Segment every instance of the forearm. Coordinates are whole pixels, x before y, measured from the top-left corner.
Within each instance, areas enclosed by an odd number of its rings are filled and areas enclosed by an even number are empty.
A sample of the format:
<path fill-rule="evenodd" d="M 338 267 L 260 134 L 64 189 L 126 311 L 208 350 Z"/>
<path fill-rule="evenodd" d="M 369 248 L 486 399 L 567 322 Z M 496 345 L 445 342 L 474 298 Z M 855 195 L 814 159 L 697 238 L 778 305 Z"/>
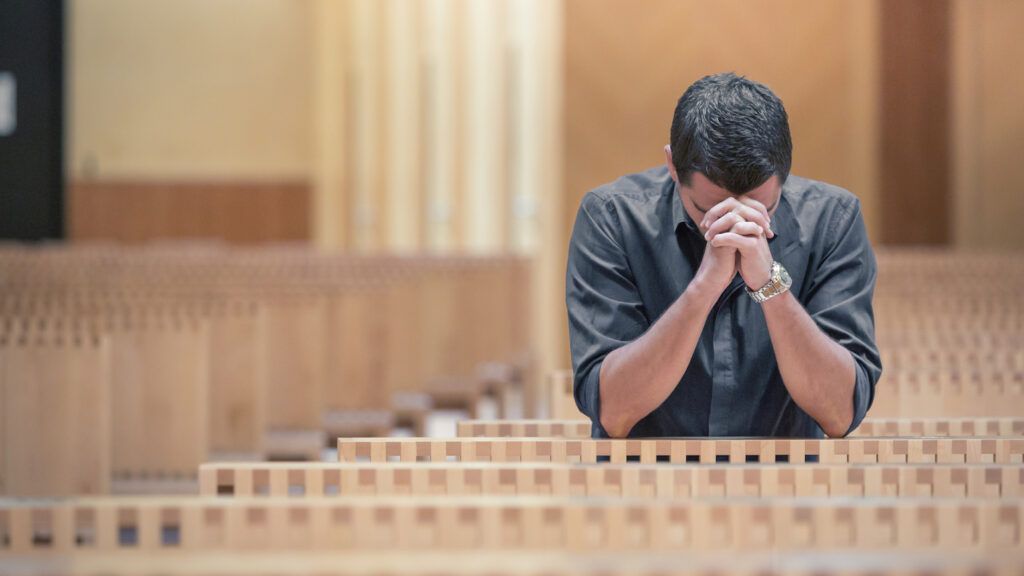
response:
<path fill-rule="evenodd" d="M 625 437 L 635 424 L 663 402 L 678 384 L 689 364 L 709 313 L 719 295 L 702 282 L 694 281 L 652 326 L 640 338 L 608 354 L 602 364 L 599 376 L 600 390 L 600 421 L 606 432 L 613 437 Z"/>
<path fill-rule="evenodd" d="M 783 381 L 794 401 L 817 422 L 830 437 L 841 437 L 846 433 L 853 419 L 853 392 L 856 378 L 854 361 L 851 353 L 822 332 L 791 292 L 787 292 L 762 304 L 772 344 Z"/>

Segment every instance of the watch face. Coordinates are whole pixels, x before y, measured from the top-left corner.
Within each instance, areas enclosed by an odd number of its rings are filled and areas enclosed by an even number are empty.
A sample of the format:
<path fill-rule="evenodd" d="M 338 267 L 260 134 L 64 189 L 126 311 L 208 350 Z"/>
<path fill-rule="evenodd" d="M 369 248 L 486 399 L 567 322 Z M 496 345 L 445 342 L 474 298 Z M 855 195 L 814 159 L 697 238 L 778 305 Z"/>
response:
<path fill-rule="evenodd" d="M 779 267 L 781 283 L 785 286 L 791 286 L 792 280 L 786 269 L 780 265 Z"/>

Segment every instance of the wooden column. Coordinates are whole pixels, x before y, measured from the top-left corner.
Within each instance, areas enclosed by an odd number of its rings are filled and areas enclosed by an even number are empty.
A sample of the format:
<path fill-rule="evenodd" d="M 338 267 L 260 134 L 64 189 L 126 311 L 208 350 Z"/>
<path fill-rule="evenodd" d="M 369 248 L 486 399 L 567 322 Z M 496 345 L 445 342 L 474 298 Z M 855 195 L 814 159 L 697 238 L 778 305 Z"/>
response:
<path fill-rule="evenodd" d="M 947 0 L 908 0 L 897 2 L 883 2 L 881 9 L 881 92 L 880 203 L 883 241 L 888 244 L 948 244 L 951 236 L 950 97 L 950 6 Z"/>

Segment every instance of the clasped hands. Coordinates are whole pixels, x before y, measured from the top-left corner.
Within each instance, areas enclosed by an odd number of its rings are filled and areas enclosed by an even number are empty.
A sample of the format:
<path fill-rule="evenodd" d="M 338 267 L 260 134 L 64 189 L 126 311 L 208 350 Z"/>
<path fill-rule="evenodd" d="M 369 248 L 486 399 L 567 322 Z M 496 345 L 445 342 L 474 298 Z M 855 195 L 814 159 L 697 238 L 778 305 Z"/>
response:
<path fill-rule="evenodd" d="M 699 272 L 720 291 L 725 289 L 738 271 L 749 289 L 758 290 L 770 281 L 773 259 L 767 240 L 775 236 L 770 227 L 770 217 L 765 206 L 755 199 L 730 197 L 707 211 L 699 227 L 708 242 Z"/>

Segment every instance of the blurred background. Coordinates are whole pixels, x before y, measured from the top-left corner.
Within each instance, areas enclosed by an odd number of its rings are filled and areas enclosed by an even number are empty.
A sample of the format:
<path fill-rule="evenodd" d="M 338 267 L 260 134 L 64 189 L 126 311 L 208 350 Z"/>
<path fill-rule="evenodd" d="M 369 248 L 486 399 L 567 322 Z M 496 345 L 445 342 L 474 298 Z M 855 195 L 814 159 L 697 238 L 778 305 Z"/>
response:
<path fill-rule="evenodd" d="M 675 101 L 690 83 L 706 74 L 731 70 L 767 84 L 781 97 L 789 111 L 795 144 L 793 173 L 845 186 L 861 198 L 870 235 L 878 245 L 918 244 L 997 251 L 1024 249 L 1024 75 L 1018 24 L 1024 21 L 1024 2 L 1009 0 L 782 0 L 776 1 L 568 0 L 0 0 L 0 234 L 4 239 L 137 244 L 166 239 L 214 239 L 232 244 L 295 243 L 350 253 L 519 254 L 531 261 L 532 328 L 539 373 L 568 365 L 563 290 L 565 248 L 578 202 L 587 190 L 624 174 L 660 164 Z"/>
<path fill-rule="evenodd" d="M 0 0 L 0 572 L 24 574 L 241 574 L 360 573 L 613 574 L 1018 575 L 1024 565 L 1024 202 L 1024 0 Z M 794 138 L 794 173 L 843 186 L 859 196 L 879 261 L 874 324 L 884 369 L 867 418 L 848 440 L 781 438 L 596 441 L 573 396 L 564 295 L 566 247 L 579 202 L 588 189 L 661 163 L 675 103 L 692 81 L 728 70 L 770 85 L 787 106 Z"/>

